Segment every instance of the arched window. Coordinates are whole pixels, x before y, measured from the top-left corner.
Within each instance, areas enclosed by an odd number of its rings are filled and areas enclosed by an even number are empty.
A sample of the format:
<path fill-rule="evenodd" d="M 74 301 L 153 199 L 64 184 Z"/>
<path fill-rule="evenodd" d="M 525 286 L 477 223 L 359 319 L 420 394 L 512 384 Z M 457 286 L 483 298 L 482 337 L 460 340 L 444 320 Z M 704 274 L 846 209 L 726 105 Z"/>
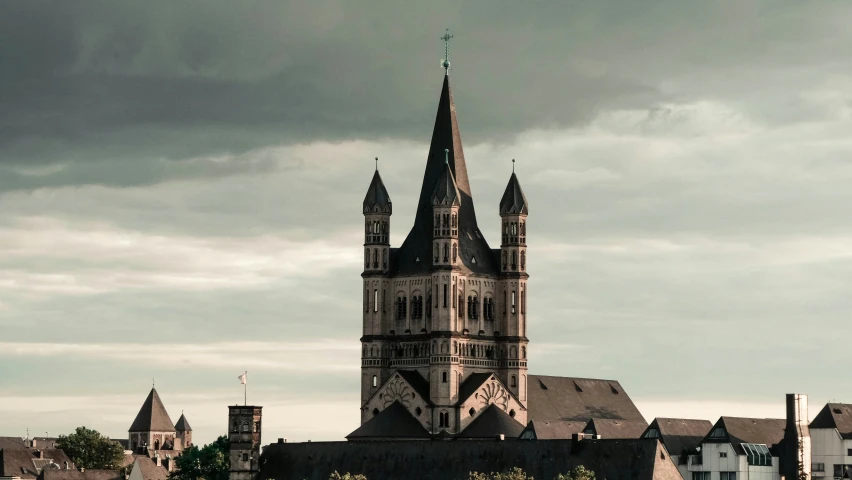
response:
<path fill-rule="evenodd" d="M 444 214 L 443 217 L 443 228 L 445 229 L 449 228 L 449 224 L 450 216 L 449 214 Z"/>
<path fill-rule="evenodd" d="M 457 244 L 453 244 L 453 250 L 452 261 L 455 262 L 457 258 L 458 252 L 458 248 Z"/>
<path fill-rule="evenodd" d="M 511 381 L 510 383 L 511 387 L 517 387 L 517 383 L 516 376 L 514 375 L 511 376 Z"/>
<path fill-rule="evenodd" d="M 526 359 L 526 347 L 522 347 L 522 358 L 525 359 Z"/>
<path fill-rule="evenodd" d="M 253 427 L 253 432 L 256 433 L 259 431 L 259 422 L 254 422 Z"/>
<path fill-rule="evenodd" d="M 472 299 L 471 310 L 471 318 L 475 320 L 479 318 L 478 305 L 478 298 L 474 295 Z"/>
<path fill-rule="evenodd" d="M 502 253 L 502 264 L 503 270 L 506 270 L 507 266 L 507 252 L 504 250 Z"/>
<path fill-rule="evenodd" d="M 449 261 L 449 247 L 447 243 L 444 243 L 443 248 L 443 262 L 446 263 Z"/>
<path fill-rule="evenodd" d="M 526 256 L 526 255 L 525 251 L 522 251 L 521 254 L 521 269 L 522 271 L 525 270 Z"/>
<path fill-rule="evenodd" d="M 377 377 L 378 376 L 374 375 L 372 377 L 372 386 L 373 388 L 377 387 Z"/>
<path fill-rule="evenodd" d="M 514 290 L 513 289 L 511 296 L 511 313 L 514 314 L 516 313 L 516 294 Z"/>
<path fill-rule="evenodd" d="M 442 383 L 447 383 L 448 375 L 446 371 L 442 372 Z"/>
<path fill-rule="evenodd" d="M 460 318 L 464 318 L 464 303 L 463 296 L 459 294 L 458 301 L 458 314 Z"/>
<path fill-rule="evenodd" d="M 437 244 L 435 244 L 434 247 L 434 262 L 436 265 L 439 261 L 439 248 Z"/>
<path fill-rule="evenodd" d="M 378 249 L 374 249 L 373 252 L 373 268 L 378 268 Z"/>
<path fill-rule="evenodd" d="M 517 268 L 517 251 L 513 250 L 512 249 L 511 258 L 511 266 L 512 270 L 516 270 Z"/>
<path fill-rule="evenodd" d="M 513 236 L 517 235 L 517 224 L 516 222 L 512 222 L 511 227 L 511 232 Z"/>
<path fill-rule="evenodd" d="M 369 268 L 370 260 L 370 252 L 368 248 L 366 251 L 365 249 L 365 268 Z"/>
<path fill-rule="evenodd" d="M 373 307 L 374 305 L 373 311 L 376 312 L 378 311 L 378 290 L 376 289 L 374 289 L 374 294 Z"/>
<path fill-rule="evenodd" d="M 235 420 L 232 427 L 232 431 L 234 432 L 238 432 L 238 422 L 236 421 Z"/>
<path fill-rule="evenodd" d="M 448 305 L 448 285 L 444 283 L 443 288 L 443 306 L 445 309 Z"/>
<path fill-rule="evenodd" d="M 388 253 L 387 249 L 384 249 L 382 252 L 382 268 L 385 269 L 387 268 L 387 257 Z"/>

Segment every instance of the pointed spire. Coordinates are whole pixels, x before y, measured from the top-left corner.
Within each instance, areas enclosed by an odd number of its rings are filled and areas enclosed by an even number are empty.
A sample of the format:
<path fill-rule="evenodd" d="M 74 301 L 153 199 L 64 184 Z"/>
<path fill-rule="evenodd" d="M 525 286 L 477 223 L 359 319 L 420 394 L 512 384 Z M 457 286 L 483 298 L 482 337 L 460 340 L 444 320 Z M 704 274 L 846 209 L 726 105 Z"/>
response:
<path fill-rule="evenodd" d="M 174 427 L 176 431 L 181 432 L 186 432 L 193 431 L 189 424 L 182 410 L 181 416 L 178 421 Z"/>
<path fill-rule="evenodd" d="M 528 205 L 524 194 L 514 170 L 515 159 L 512 160 L 513 167 L 511 176 L 500 202 L 499 209 L 500 215 L 513 214 L 528 214 Z"/>
<path fill-rule="evenodd" d="M 432 196 L 432 205 L 443 205 L 447 206 L 452 205 L 459 206 L 461 201 L 461 196 L 449 165 L 449 149 L 445 149 L 445 168 L 443 173 L 436 184 Z"/>
<path fill-rule="evenodd" d="M 376 169 L 373 177 L 363 202 L 363 213 L 379 213 L 392 214 L 392 205 L 391 200 L 382 180 L 378 170 L 378 159 L 376 156 Z"/>
<path fill-rule="evenodd" d="M 148 396 L 144 402 L 129 430 L 131 432 L 145 432 L 158 431 L 173 432 L 174 428 L 167 412 L 155 388 L 152 388 Z"/>

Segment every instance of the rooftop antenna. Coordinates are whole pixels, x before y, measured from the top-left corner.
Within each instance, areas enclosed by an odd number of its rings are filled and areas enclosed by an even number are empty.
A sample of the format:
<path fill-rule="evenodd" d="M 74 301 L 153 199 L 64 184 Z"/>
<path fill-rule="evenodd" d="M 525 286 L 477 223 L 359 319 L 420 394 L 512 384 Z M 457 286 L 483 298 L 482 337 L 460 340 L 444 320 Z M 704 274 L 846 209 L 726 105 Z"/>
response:
<path fill-rule="evenodd" d="M 453 35 L 451 35 L 449 29 L 445 29 L 445 34 L 441 38 L 445 44 L 445 52 L 444 59 L 441 65 L 445 70 L 445 75 L 448 75 L 448 71 L 450 67 L 449 56 L 449 40 L 453 38 Z"/>

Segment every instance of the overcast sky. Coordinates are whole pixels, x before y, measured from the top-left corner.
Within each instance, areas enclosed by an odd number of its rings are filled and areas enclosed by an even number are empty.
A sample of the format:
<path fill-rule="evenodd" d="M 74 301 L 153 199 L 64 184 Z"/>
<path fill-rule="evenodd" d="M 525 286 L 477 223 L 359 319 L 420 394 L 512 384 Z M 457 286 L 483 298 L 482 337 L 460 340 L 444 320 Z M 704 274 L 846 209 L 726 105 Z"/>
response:
<path fill-rule="evenodd" d="M 264 440 L 339 440 L 359 424 L 361 205 L 376 157 L 394 205 L 391 240 L 398 247 L 411 225 L 442 80 L 440 35 L 452 28 L 451 78 L 480 227 L 494 247 L 499 244 L 497 206 L 514 158 L 529 203 L 530 373 L 618 379 L 649 421 L 656 416 L 717 419 L 719 415 L 782 416 L 785 392 L 809 393 L 812 414 L 827 400 L 852 402 L 848 360 L 852 277 L 852 65 L 850 59 L 852 4 L 845 0 L 695 0 L 504 2 L 139 2 L 19 1 L 0 5 L 0 435 L 59 434 L 81 424 L 123 439 L 154 379 L 173 421 L 184 410 L 200 444 L 226 431 L 227 405 L 243 401 L 238 375 L 248 369 L 249 402 L 264 405 Z"/>

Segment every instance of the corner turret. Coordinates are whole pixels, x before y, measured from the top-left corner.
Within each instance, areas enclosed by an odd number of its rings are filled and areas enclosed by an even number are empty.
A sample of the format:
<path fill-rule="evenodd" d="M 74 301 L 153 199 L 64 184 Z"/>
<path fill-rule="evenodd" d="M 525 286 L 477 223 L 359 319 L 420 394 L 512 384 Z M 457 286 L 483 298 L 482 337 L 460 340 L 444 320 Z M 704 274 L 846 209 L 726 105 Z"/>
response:
<path fill-rule="evenodd" d="M 365 230 L 364 257 L 365 273 L 386 272 L 389 267 L 389 239 L 390 217 L 392 213 L 392 204 L 377 167 L 363 202 L 363 213 L 365 217 Z"/>

